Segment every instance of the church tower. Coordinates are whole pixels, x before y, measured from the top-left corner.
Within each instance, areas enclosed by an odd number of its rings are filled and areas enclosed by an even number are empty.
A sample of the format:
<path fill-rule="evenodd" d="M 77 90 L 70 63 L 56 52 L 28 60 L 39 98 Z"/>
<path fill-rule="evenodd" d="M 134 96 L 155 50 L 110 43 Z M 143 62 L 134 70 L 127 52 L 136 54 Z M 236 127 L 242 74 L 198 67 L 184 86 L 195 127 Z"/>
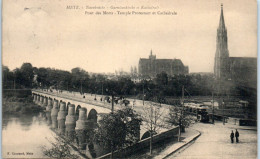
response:
<path fill-rule="evenodd" d="M 227 30 L 225 26 L 223 11 L 223 6 L 221 3 L 221 12 L 220 17 L 219 26 L 217 30 L 216 47 L 215 59 L 214 70 L 214 74 L 216 79 L 222 79 L 224 80 L 229 78 L 229 56 L 228 45 L 227 40 L 228 42 L 227 34 Z"/>

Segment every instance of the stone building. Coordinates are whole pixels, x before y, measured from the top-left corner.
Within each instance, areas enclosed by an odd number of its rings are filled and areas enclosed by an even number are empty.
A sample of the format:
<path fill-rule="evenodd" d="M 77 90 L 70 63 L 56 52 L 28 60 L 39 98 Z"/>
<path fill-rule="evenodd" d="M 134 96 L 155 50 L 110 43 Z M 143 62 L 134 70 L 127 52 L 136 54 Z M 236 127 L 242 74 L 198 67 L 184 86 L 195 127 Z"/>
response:
<path fill-rule="evenodd" d="M 238 82 L 243 82 L 243 83 L 247 82 L 251 87 L 256 87 L 257 79 L 257 58 L 247 57 L 231 57 L 229 58 L 230 74 L 230 79 L 234 80 Z"/>
<path fill-rule="evenodd" d="M 140 58 L 138 67 L 138 71 L 140 75 L 145 76 L 154 77 L 158 74 L 162 73 L 163 72 L 167 73 L 168 75 L 187 74 L 188 74 L 189 71 L 188 66 L 184 66 L 184 65 L 180 59 L 156 59 L 156 55 L 152 55 L 152 49 L 150 55 L 148 59 L 144 58 Z"/>
<path fill-rule="evenodd" d="M 222 80 L 243 81 L 250 81 L 250 83 L 255 82 L 256 84 L 257 76 L 257 58 L 249 57 L 229 57 L 228 43 L 227 30 L 225 24 L 223 10 L 223 5 L 221 5 L 221 11 L 219 25 L 217 31 L 217 40 L 216 42 L 217 44 L 215 56 L 214 73 L 216 79 L 218 80 Z"/>
<path fill-rule="evenodd" d="M 214 75 L 217 83 L 218 84 L 214 86 L 217 87 L 217 92 L 222 91 L 218 93 L 224 94 L 228 97 L 229 95 L 234 96 L 249 103 L 247 109 L 243 110 L 245 114 L 244 114 L 246 118 L 251 118 L 256 119 L 257 113 L 257 58 L 251 57 L 229 57 L 228 44 L 228 40 L 227 31 L 224 20 L 223 5 L 221 5 L 221 11 L 219 25 L 217 31 L 217 45 L 215 56 Z M 228 101 L 225 101 L 225 108 L 228 107 Z M 237 105 L 238 109 L 240 107 Z M 239 47 L 241 46 L 236 46 Z"/>

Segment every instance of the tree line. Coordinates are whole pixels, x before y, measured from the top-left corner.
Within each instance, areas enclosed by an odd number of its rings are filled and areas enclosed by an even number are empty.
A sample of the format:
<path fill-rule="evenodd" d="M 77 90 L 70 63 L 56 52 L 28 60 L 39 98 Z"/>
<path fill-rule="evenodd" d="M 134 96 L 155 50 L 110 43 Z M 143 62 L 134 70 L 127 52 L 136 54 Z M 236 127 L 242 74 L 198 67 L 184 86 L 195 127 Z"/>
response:
<path fill-rule="evenodd" d="M 116 76 L 104 74 L 92 74 L 79 67 L 74 68 L 70 71 L 61 70 L 57 69 L 40 67 L 41 68 L 34 67 L 29 63 L 24 63 L 22 66 L 11 71 L 7 66 L 2 66 L 3 76 L 3 89 L 34 88 L 67 90 L 70 91 L 76 91 L 84 93 L 92 93 L 108 95 L 115 94 L 113 95 L 130 96 L 134 96 L 148 100 L 156 95 L 158 97 L 173 96 L 178 97 L 182 95 L 182 87 L 183 85 L 190 95 L 195 96 L 207 96 L 212 94 L 213 76 L 209 74 L 205 75 L 196 74 L 192 75 L 178 75 L 170 76 L 163 72 L 159 74 L 154 78 L 144 79 L 139 78 L 138 82 L 135 82 L 131 76 L 131 74 L 127 75 Z"/>

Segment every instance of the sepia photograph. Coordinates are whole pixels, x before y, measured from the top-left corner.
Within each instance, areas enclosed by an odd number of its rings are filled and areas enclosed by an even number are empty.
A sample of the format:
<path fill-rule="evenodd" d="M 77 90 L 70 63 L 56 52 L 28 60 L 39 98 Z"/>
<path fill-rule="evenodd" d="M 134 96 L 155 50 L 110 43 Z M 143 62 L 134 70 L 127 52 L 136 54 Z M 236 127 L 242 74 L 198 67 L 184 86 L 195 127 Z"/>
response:
<path fill-rule="evenodd" d="M 257 158 L 257 0 L 114 0 L 2 0 L 2 7 L 2 154 L 1 158 L 29 158 L 107 159 L 253 159 Z"/>

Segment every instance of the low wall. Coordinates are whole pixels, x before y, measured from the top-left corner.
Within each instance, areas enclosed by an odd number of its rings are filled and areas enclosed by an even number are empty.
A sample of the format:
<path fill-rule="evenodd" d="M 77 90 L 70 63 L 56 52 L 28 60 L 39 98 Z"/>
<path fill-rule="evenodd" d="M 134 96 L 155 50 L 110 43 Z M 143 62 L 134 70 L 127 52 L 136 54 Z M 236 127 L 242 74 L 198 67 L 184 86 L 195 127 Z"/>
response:
<path fill-rule="evenodd" d="M 233 118 L 230 117 L 228 120 L 228 123 L 235 124 L 233 125 L 246 126 L 257 126 L 257 121 L 253 119 L 247 119 Z"/>
<path fill-rule="evenodd" d="M 116 158 L 123 158 L 143 149 L 148 148 L 149 148 L 150 144 L 150 138 L 151 137 L 147 138 L 138 142 L 138 143 L 132 146 L 128 147 L 121 151 L 120 152 L 116 151 L 114 152 L 113 157 Z M 172 138 L 177 135 L 179 131 L 179 127 L 176 127 L 161 133 L 153 136 L 153 144 L 154 144 L 169 138 Z M 102 156 L 98 157 L 98 159 L 105 159 L 110 158 L 111 153 L 109 153 Z"/>
<path fill-rule="evenodd" d="M 240 119 L 239 122 L 239 126 L 257 126 L 257 121 L 252 119 Z"/>
<path fill-rule="evenodd" d="M 229 117 L 228 119 L 228 123 L 236 125 L 239 125 L 239 122 L 240 118 L 235 118 Z"/>

